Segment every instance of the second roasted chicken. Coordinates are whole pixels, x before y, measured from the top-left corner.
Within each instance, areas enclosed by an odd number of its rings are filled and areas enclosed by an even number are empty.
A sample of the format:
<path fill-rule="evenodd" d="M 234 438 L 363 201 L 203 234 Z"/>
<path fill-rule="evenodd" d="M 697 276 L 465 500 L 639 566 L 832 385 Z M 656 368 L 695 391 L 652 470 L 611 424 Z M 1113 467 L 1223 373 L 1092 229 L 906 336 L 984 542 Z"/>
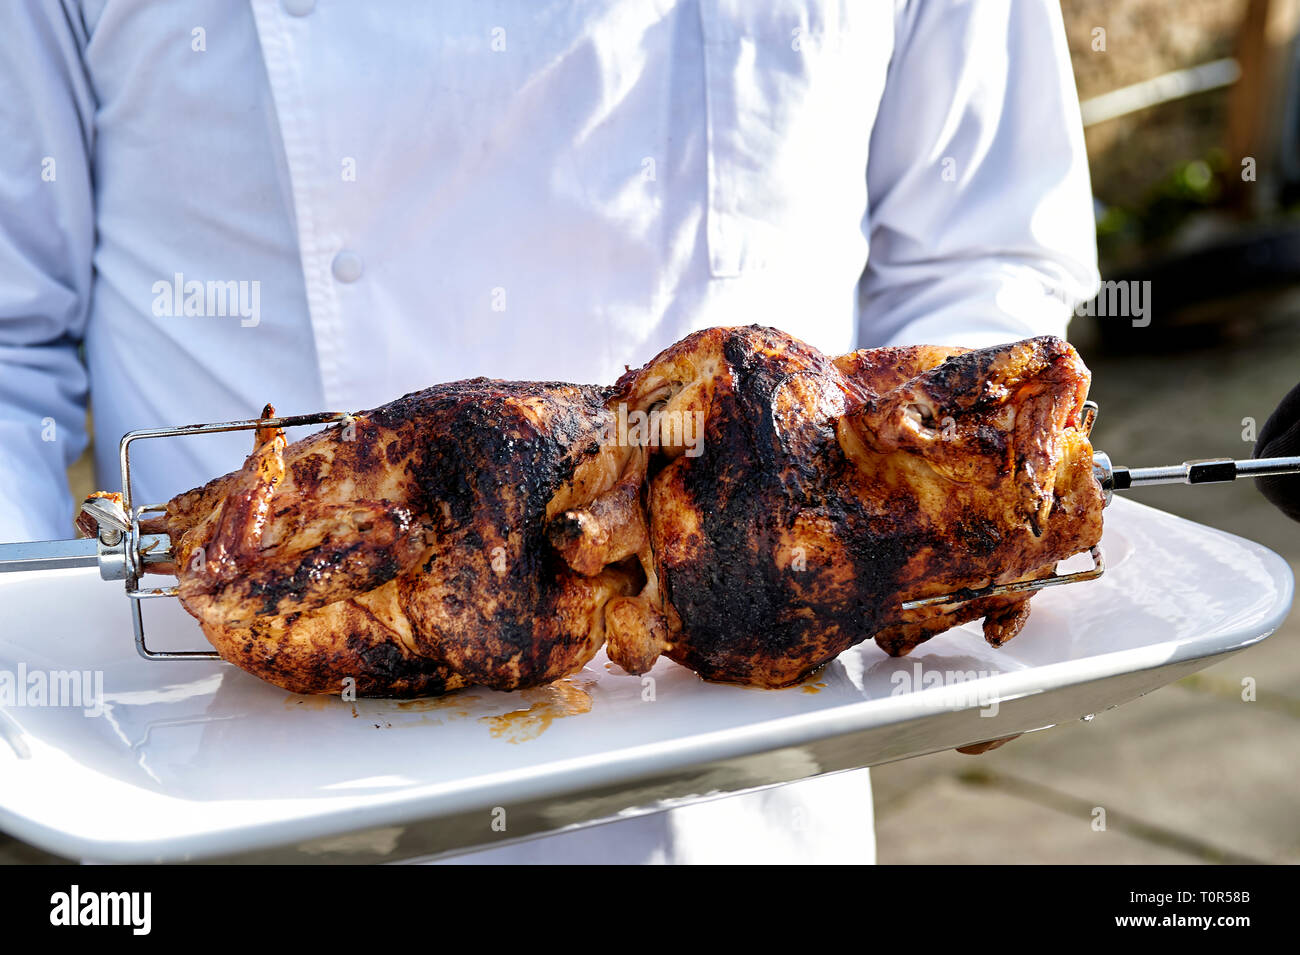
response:
<path fill-rule="evenodd" d="M 1080 418 L 1090 378 L 1073 347 L 1051 336 L 987 349 L 918 347 L 865 350 L 834 359 L 777 330 L 751 327 L 710 329 L 693 334 L 620 381 L 611 403 L 622 414 L 658 417 L 647 462 L 648 540 L 641 556 L 649 581 L 642 595 L 613 597 L 606 613 L 608 654 L 630 672 L 643 672 L 663 653 L 712 680 L 772 687 L 795 683 L 854 644 L 873 637 L 891 655 L 902 655 L 933 635 L 982 616 L 987 641 L 998 646 L 1018 633 L 1029 616 L 1028 595 L 988 598 L 904 612 L 903 602 L 1051 574 L 1057 561 L 1092 547 L 1101 537 L 1104 498 L 1092 472 L 1092 452 Z M 689 433 L 702 430 L 698 454 L 690 455 L 677 435 Z"/>
<path fill-rule="evenodd" d="M 775 329 L 751 327 L 697 331 L 609 389 L 551 383 L 463 382 L 434 386 L 287 446 L 281 433 L 264 428 L 244 468 L 176 498 L 147 530 L 171 535 L 181 600 L 225 659 L 296 693 L 339 693 L 350 677 L 359 695 L 419 696 L 476 684 L 507 690 L 548 682 L 580 669 L 605 642 L 612 661 L 642 674 L 663 654 L 713 680 L 769 687 L 789 685 L 868 637 L 896 656 L 956 624 L 983 617 L 987 640 L 998 646 L 1017 633 L 1029 615 L 1026 596 L 989 598 L 904 612 L 904 601 L 1052 573 L 1056 562 L 1099 541 L 1103 501 L 1080 416 L 1090 377 L 1072 347 L 1048 337 L 983 350 L 925 347 L 864 350 L 834 359 Z"/>

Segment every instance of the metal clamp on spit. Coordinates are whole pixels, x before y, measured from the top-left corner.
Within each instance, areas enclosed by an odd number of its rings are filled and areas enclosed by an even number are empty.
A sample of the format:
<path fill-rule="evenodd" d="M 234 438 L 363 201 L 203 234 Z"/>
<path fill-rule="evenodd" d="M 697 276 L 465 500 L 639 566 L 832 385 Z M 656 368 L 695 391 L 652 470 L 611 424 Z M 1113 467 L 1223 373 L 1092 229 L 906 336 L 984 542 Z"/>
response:
<path fill-rule="evenodd" d="M 76 524 L 91 539 L 0 545 L 0 571 L 45 570 L 97 566 L 103 580 L 123 580 L 131 608 L 136 647 L 141 656 L 151 660 L 179 660 L 220 659 L 213 650 L 154 650 L 147 646 L 140 602 L 146 599 L 177 596 L 177 587 L 140 587 L 140 579 L 151 566 L 171 563 L 174 557 L 168 535 L 142 533 L 140 523 L 148 515 L 165 513 L 165 505 L 155 504 L 134 505 L 130 464 L 131 446 L 141 440 L 268 428 L 285 428 L 345 421 L 351 417 L 343 412 L 327 412 L 306 415 L 255 419 L 133 431 L 122 437 L 119 448 L 121 503 L 115 496 L 97 493 L 84 500 Z"/>

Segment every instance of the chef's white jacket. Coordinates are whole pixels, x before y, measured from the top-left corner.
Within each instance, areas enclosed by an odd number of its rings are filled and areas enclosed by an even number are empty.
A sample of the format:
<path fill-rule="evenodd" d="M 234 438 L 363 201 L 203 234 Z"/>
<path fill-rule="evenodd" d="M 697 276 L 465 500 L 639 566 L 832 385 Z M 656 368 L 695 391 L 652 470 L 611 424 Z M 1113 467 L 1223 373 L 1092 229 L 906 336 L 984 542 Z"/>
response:
<path fill-rule="evenodd" d="M 1063 330 L 1071 308 L 1096 288 L 1095 248 L 1081 127 L 1059 8 L 1052 0 L 452 0 L 443 2 L 20 0 L 5 5 L 0 35 L 0 541 L 68 537 L 72 510 L 64 470 L 84 448 L 87 391 L 93 394 L 98 484 L 117 487 L 117 438 L 130 429 L 255 416 L 268 400 L 283 414 L 366 408 L 435 382 L 474 376 L 608 382 L 694 329 L 757 322 L 782 328 L 830 352 L 905 341 L 980 345 Z M 871 859 L 870 792 L 862 771 L 562 837 L 546 853 L 614 859 Z M 134 455 L 137 502 L 159 501 L 239 465 L 252 439 L 246 434 L 141 444 Z M 782 835 L 780 819 L 816 789 L 827 828 Z"/>

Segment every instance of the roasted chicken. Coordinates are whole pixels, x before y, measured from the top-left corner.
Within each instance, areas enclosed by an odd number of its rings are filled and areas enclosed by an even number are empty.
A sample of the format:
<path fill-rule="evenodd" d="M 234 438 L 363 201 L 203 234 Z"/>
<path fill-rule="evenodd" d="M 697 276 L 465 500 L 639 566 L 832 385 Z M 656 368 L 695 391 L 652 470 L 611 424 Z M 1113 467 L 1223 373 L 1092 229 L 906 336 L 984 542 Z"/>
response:
<path fill-rule="evenodd" d="M 1072 347 L 1057 338 L 1040 338 L 983 350 L 923 347 L 870 349 L 833 359 L 777 330 L 714 328 L 693 334 L 619 382 L 611 406 L 658 415 L 660 439 L 647 457 L 649 538 L 642 556 L 649 580 L 644 594 L 614 599 L 606 613 L 608 655 L 630 672 L 642 672 L 662 653 L 713 680 L 771 687 L 795 683 L 849 647 L 872 636 L 888 654 L 902 655 L 933 635 L 981 616 L 987 641 L 999 646 L 1020 631 L 1029 616 L 1027 596 L 997 597 L 904 612 L 903 602 L 1051 573 L 1057 561 L 1090 547 L 1100 539 L 1103 495 L 1092 474 L 1091 447 L 1079 424 L 1090 376 Z M 702 423 L 702 453 L 692 456 L 666 434 L 691 417 Z"/>
<path fill-rule="evenodd" d="M 245 467 L 175 498 L 145 530 L 171 537 L 181 600 L 224 659 L 295 692 L 401 696 L 430 695 L 474 684 L 509 690 L 549 682 L 579 669 L 606 643 L 610 658 L 631 673 L 644 673 L 664 654 L 711 680 L 771 687 L 795 683 L 851 646 L 871 637 L 894 656 L 955 625 L 982 617 L 987 640 L 998 646 L 1020 631 L 1029 615 L 1027 597 L 988 597 L 905 611 L 905 601 L 1052 573 L 1056 562 L 1099 541 L 1103 501 L 1080 416 L 1090 377 L 1071 345 L 1051 337 L 974 351 L 941 347 L 881 348 L 832 358 L 780 331 L 756 327 L 697 331 L 610 387 L 476 380 L 435 386 L 343 422 L 289 446 L 276 429 L 260 428 Z"/>
<path fill-rule="evenodd" d="M 599 452 L 606 419 L 605 389 L 569 385 L 476 380 L 435 386 L 337 424 L 287 447 L 282 432 L 262 428 L 244 468 L 169 501 L 165 514 L 143 529 L 171 536 L 181 601 L 223 658 L 281 687 L 300 693 L 340 693 L 352 688 L 360 696 L 428 696 L 473 684 L 507 690 L 548 683 L 581 668 L 604 643 L 604 604 L 639 585 L 638 578 L 616 566 L 619 547 L 635 553 L 644 537 L 590 546 L 600 560 L 574 571 L 546 539 L 547 512 L 592 504 L 612 521 L 623 507 L 625 524 L 642 527 L 640 511 Z"/>

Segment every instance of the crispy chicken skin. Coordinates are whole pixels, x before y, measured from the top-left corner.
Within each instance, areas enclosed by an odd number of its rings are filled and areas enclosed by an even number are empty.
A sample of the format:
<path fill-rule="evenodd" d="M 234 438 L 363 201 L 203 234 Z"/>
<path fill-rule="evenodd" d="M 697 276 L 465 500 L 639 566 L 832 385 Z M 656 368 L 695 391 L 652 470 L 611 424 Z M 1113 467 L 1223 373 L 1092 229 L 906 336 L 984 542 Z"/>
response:
<path fill-rule="evenodd" d="M 978 351 L 920 346 L 860 351 L 834 360 L 773 328 L 713 328 L 693 334 L 620 380 L 610 406 L 702 417 L 702 453 L 691 457 L 664 440 L 647 455 L 647 585 L 642 594 L 613 601 L 607 611 L 608 653 L 630 672 L 644 672 L 662 652 L 711 680 L 769 687 L 789 685 L 869 636 L 895 656 L 954 625 L 984 616 L 986 639 L 998 646 L 1017 633 L 1028 617 L 1028 598 L 992 598 L 904 613 L 903 601 L 1050 573 L 1057 561 L 1092 546 L 1100 539 L 1103 498 L 1091 471 L 1091 449 L 1079 421 L 1090 377 L 1071 345 L 1050 336 Z"/>
<path fill-rule="evenodd" d="M 629 453 L 602 445 L 607 389 L 551 383 L 515 383 L 478 379 L 441 385 L 405 397 L 287 446 L 281 432 L 259 429 L 254 452 L 242 469 L 177 497 L 149 530 L 167 532 L 173 540 L 181 600 L 223 658 L 285 689 L 302 693 L 340 693 L 351 685 L 360 696 L 427 696 L 474 684 L 510 690 L 546 683 L 581 668 L 604 642 L 604 605 L 641 585 L 635 573 L 601 562 L 585 574 L 571 569 L 547 538 L 548 508 L 593 506 L 611 511 L 599 497 L 616 486 Z"/>

